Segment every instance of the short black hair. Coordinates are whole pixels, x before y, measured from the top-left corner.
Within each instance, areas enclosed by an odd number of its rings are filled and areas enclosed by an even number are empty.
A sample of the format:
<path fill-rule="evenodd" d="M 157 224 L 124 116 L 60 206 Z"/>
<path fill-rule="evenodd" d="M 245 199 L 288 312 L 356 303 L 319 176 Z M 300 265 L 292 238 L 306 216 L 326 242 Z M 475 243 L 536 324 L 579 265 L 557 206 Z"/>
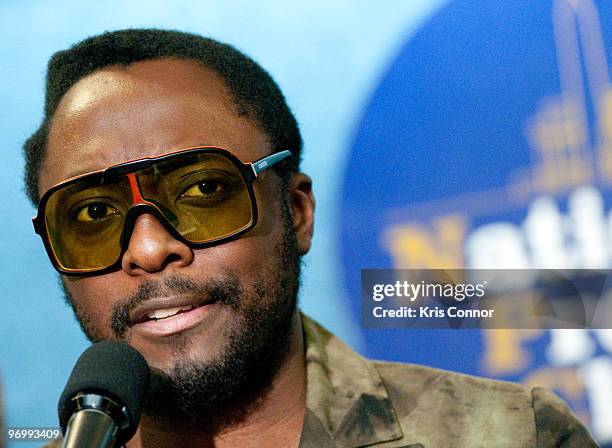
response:
<path fill-rule="evenodd" d="M 47 70 L 44 115 L 42 123 L 36 132 L 24 143 L 26 193 L 35 206 L 39 201 L 38 184 L 39 170 L 45 155 L 49 127 L 52 118 L 62 98 L 75 83 L 91 73 L 109 66 L 118 65 L 126 66 L 139 61 L 169 58 L 193 59 L 219 74 L 226 84 L 238 109 L 238 113 L 251 119 L 268 135 L 273 151 L 289 149 L 294 154 L 289 162 L 279 164 L 277 171 L 286 183 L 289 174 L 298 170 L 301 157 L 302 140 L 298 125 L 279 87 L 269 74 L 256 62 L 230 45 L 195 34 L 171 30 L 151 29 L 127 29 L 108 32 L 85 39 L 66 50 L 55 53 L 50 59 Z"/>

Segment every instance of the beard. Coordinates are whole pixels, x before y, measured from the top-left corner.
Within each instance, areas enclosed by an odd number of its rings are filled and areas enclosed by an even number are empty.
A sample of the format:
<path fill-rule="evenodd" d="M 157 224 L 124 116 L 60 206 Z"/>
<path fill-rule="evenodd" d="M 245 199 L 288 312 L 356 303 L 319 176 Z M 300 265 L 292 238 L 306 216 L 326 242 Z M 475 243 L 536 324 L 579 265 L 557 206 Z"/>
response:
<path fill-rule="evenodd" d="M 199 284 L 187 277 L 171 276 L 162 281 L 144 281 L 135 294 L 130 297 L 117 301 L 112 310 L 110 326 L 117 339 L 121 339 L 129 326 L 129 313 L 138 305 L 154 297 L 186 292 L 210 297 L 217 303 L 230 309 L 237 318 L 227 332 L 225 348 L 221 354 L 206 362 L 189 359 L 186 355 L 177 360 L 169 371 L 151 368 L 151 384 L 142 412 L 159 426 L 179 425 L 184 427 L 201 426 L 203 420 L 214 424 L 215 416 L 224 416 L 223 425 L 230 424 L 251 412 L 272 382 L 288 354 L 293 320 L 296 311 L 301 261 L 289 210 L 286 202 L 283 208 L 284 240 L 276 247 L 277 256 L 267 272 L 257 276 L 247 285 L 241 284 L 237 278 L 230 275 Z M 102 339 L 98 323 L 72 297 L 62 280 L 62 288 L 85 335 L 93 342 Z M 175 353 L 180 353 L 191 343 L 179 337 Z"/>

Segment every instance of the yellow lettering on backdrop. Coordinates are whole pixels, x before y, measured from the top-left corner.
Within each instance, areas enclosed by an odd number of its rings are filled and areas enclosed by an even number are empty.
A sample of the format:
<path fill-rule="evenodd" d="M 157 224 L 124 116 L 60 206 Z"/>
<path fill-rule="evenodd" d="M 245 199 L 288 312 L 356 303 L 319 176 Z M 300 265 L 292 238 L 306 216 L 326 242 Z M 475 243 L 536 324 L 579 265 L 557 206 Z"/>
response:
<path fill-rule="evenodd" d="M 450 215 L 436 218 L 433 222 L 431 227 L 413 223 L 396 225 L 387 230 L 383 243 L 392 256 L 394 268 L 399 269 L 461 269 L 463 265 L 463 245 L 466 228 L 465 219 L 458 215 Z"/>

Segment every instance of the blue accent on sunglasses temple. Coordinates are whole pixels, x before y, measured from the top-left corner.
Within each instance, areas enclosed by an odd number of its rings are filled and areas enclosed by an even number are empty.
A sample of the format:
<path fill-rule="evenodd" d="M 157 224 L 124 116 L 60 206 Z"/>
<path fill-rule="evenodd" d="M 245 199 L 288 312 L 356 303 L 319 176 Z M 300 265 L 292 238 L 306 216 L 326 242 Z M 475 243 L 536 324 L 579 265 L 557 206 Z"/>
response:
<path fill-rule="evenodd" d="M 256 161 L 251 164 L 256 177 L 260 173 L 265 170 L 271 167 L 277 163 L 291 156 L 292 155 L 291 151 L 287 150 L 283 150 L 272 154 Z"/>

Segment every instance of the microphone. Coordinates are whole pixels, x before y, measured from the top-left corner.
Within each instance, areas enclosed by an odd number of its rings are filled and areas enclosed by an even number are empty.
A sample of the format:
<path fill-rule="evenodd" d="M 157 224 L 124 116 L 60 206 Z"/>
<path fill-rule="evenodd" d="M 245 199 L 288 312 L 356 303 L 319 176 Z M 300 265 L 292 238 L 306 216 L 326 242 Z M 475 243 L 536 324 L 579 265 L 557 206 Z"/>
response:
<path fill-rule="evenodd" d="M 111 341 L 101 341 L 85 350 L 78 360 L 71 374 L 59 401 L 58 409 L 60 424 L 64 437 L 63 448 L 114 448 L 122 445 L 131 439 L 139 424 L 142 403 L 149 387 L 149 368 L 143 356 L 125 342 Z"/>

